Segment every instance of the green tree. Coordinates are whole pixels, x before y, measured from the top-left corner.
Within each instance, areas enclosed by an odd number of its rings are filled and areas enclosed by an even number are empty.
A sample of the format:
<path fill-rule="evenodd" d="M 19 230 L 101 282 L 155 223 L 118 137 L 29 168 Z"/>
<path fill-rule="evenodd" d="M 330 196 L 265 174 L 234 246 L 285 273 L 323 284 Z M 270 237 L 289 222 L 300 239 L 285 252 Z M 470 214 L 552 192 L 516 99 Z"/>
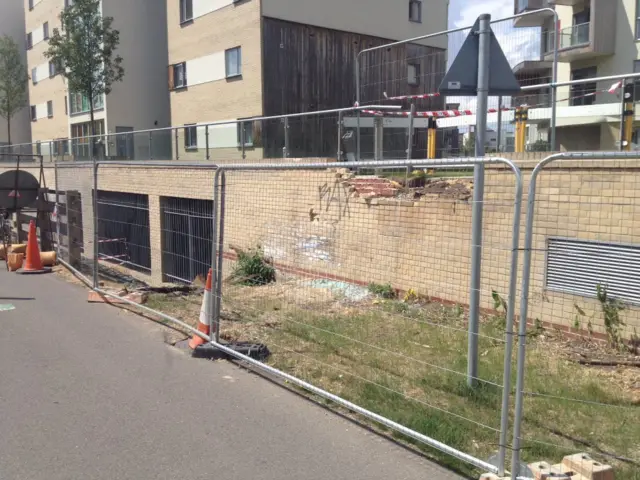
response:
<path fill-rule="evenodd" d="M 475 132 L 470 132 L 468 136 L 465 140 L 463 146 L 463 154 L 466 156 L 475 156 Z"/>
<path fill-rule="evenodd" d="M 18 45 L 11 37 L 5 35 L 0 38 L 0 116 L 7 120 L 7 130 L 8 144 L 11 145 L 11 118 L 19 111 L 28 105 L 28 83 L 29 77 L 27 69 L 23 61 Z"/>
<path fill-rule="evenodd" d="M 61 29 L 54 28 L 45 56 L 52 61 L 57 71 L 67 79 L 68 88 L 71 93 L 81 94 L 87 98 L 90 110 L 91 152 L 95 155 L 94 101 L 101 95 L 110 94 L 112 84 L 122 80 L 124 73 L 121 56 L 115 54 L 119 41 L 119 31 L 112 29 L 113 17 L 102 17 L 99 0 L 74 0 L 73 4 L 63 10 L 60 15 Z"/>

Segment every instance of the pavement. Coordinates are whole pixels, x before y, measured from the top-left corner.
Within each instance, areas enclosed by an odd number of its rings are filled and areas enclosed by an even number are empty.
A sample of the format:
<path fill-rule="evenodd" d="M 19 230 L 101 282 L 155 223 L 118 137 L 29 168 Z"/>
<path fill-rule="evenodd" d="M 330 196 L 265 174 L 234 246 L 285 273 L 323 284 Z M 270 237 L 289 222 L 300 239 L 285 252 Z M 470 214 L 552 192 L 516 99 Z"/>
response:
<path fill-rule="evenodd" d="M 462 478 L 413 453 L 265 379 L 228 362 L 198 361 L 164 343 L 165 328 L 133 314 L 105 304 L 87 304 L 87 290 L 53 275 L 23 276 L 6 272 L 0 264 L 0 480 L 136 479 L 255 479 L 445 480 Z M 12 304 L 16 308 L 5 312 L 1 306 Z"/>

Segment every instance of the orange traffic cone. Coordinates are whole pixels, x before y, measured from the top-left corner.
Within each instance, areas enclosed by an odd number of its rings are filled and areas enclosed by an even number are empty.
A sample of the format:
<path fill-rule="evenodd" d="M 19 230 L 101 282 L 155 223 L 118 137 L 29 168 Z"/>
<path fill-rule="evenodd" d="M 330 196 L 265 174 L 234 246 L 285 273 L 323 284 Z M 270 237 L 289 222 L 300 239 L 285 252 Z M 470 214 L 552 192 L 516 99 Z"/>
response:
<path fill-rule="evenodd" d="M 17 272 L 23 274 L 33 274 L 50 272 L 51 268 L 45 268 L 42 263 L 37 238 L 36 227 L 35 222 L 31 219 L 29 227 L 28 240 L 27 245 L 25 262 L 22 269 Z"/>
<path fill-rule="evenodd" d="M 210 269 L 208 273 L 206 283 L 204 295 L 200 312 L 198 327 L 198 331 L 203 333 L 206 335 L 210 335 L 211 330 L 209 322 L 210 322 L 210 318 L 209 314 L 211 305 L 210 304 L 211 300 L 212 282 L 212 270 Z M 197 335 L 195 333 L 189 343 L 189 347 L 193 349 L 205 343 L 205 340 Z"/>

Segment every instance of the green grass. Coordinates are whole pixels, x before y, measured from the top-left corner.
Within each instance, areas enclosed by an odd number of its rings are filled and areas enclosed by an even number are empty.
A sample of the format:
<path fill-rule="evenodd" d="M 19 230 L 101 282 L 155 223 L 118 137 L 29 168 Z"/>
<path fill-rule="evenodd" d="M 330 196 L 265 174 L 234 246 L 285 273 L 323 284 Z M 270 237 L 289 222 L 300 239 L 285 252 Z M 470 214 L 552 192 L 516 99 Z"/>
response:
<path fill-rule="evenodd" d="M 479 339 L 479 377 L 484 380 L 474 389 L 467 387 L 465 373 L 467 342 L 464 319 L 459 308 L 434 304 L 407 303 L 397 300 L 377 300 L 353 307 L 327 302 L 324 308 L 306 306 L 307 293 L 292 291 L 282 284 L 279 290 L 269 286 L 254 298 L 249 291 L 256 292 L 256 286 L 229 290 L 224 305 L 242 312 L 243 322 L 223 323 L 222 337 L 265 342 L 273 353 L 268 363 L 392 420 L 485 460 L 497 451 L 502 389 L 498 386 L 502 383 L 504 343 L 484 336 Z M 585 373 L 585 368 L 562 357 L 550 355 L 546 347 L 531 337 L 526 374 L 526 391 L 604 403 L 607 407 L 543 397 L 525 397 L 523 460 L 559 462 L 564 455 L 585 451 L 596 455 L 601 450 L 640 461 L 640 429 L 638 425 L 639 405 L 631 403 L 608 377 Z M 421 445 L 436 460 L 466 475 L 477 476 L 477 469 Z M 500 339 L 504 337 L 504 323 L 500 317 L 484 317 L 481 334 Z M 617 480 L 639 479 L 634 466 L 602 456 L 615 465 Z M 278 299 L 278 310 L 265 307 Z M 265 326 L 275 318 L 278 325 Z M 558 445 L 553 447 L 529 439 Z M 512 380 L 515 386 L 515 359 Z"/>

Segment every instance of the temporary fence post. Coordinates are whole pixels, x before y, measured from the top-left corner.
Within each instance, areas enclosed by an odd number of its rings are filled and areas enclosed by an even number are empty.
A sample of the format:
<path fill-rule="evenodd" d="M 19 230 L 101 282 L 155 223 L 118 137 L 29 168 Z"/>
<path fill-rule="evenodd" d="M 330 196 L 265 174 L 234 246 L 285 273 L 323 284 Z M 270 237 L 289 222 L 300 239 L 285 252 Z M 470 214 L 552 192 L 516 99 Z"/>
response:
<path fill-rule="evenodd" d="M 93 237 L 93 257 L 93 288 L 99 288 L 98 275 L 98 265 L 99 267 L 98 258 L 99 251 L 98 244 L 99 239 L 98 232 L 98 209 L 97 207 L 98 203 L 97 199 L 98 195 L 98 165 L 97 160 L 94 155 L 93 162 L 93 230 L 94 228 Z"/>
<path fill-rule="evenodd" d="M 407 160 L 411 160 L 413 153 L 413 147 L 414 125 L 414 120 L 416 109 L 415 105 L 412 101 L 409 117 L 409 122 L 408 135 Z"/>
<path fill-rule="evenodd" d="M 175 146 L 176 160 L 179 160 L 179 141 L 178 134 L 178 130 L 176 127 L 175 132 Z"/>
<path fill-rule="evenodd" d="M 497 125 L 497 152 L 501 152 L 502 130 L 502 113 L 503 97 L 499 95 L 498 100 Z"/>
<path fill-rule="evenodd" d="M 208 160 L 210 159 L 209 142 L 209 125 L 205 125 L 205 142 L 206 156 L 206 160 Z"/>
<path fill-rule="evenodd" d="M 52 162 L 54 161 L 53 154 L 53 141 L 49 141 L 49 153 L 50 161 Z"/>
<path fill-rule="evenodd" d="M 153 148 L 152 131 L 149 131 L 149 156 L 150 160 L 153 160 Z M 134 143 L 135 145 L 135 141 L 134 139 Z M 135 153 L 134 154 L 135 156 Z"/>
<path fill-rule="evenodd" d="M 290 155 L 290 149 L 289 128 L 289 121 L 288 117 L 284 117 L 284 140 L 283 157 L 287 159 Z"/>
<path fill-rule="evenodd" d="M 471 282 L 470 287 L 469 318 L 467 383 L 471 387 L 475 386 L 478 372 L 478 349 L 479 315 L 481 279 L 482 235 L 484 184 L 484 164 L 480 162 L 474 165 L 474 186 L 472 214 Z M 491 33 L 490 22 L 491 18 L 490 14 L 482 14 L 479 19 L 479 44 L 477 102 L 477 114 L 475 148 L 475 157 L 483 157 L 485 153 L 485 147 L 489 78 L 490 37 Z"/>
<path fill-rule="evenodd" d="M 356 106 L 359 107 L 360 105 L 360 68 L 359 57 L 362 52 L 356 54 L 355 63 L 356 94 Z M 357 127 L 356 150 L 356 161 L 361 161 L 361 113 L 359 109 L 357 112 Z"/>
<path fill-rule="evenodd" d="M 374 161 L 381 161 L 383 158 L 383 117 L 379 116 L 374 118 Z"/>
<path fill-rule="evenodd" d="M 626 79 L 623 79 L 621 83 L 621 91 L 622 93 L 620 103 L 620 114 L 619 137 L 619 150 L 622 151 L 624 150 L 624 146 L 625 134 L 624 130 L 625 120 L 625 99 L 624 90 L 626 83 Z"/>
<path fill-rule="evenodd" d="M 56 255 L 59 259 L 61 254 L 60 245 L 60 215 L 59 192 L 58 169 L 58 162 L 54 162 L 54 177 L 55 199 L 55 203 L 54 210 L 55 214 L 56 232 Z"/>
<path fill-rule="evenodd" d="M 343 121 L 342 112 L 338 112 L 338 122 L 337 129 L 338 133 L 337 154 L 337 161 L 341 161 L 342 157 L 342 133 Z"/>

